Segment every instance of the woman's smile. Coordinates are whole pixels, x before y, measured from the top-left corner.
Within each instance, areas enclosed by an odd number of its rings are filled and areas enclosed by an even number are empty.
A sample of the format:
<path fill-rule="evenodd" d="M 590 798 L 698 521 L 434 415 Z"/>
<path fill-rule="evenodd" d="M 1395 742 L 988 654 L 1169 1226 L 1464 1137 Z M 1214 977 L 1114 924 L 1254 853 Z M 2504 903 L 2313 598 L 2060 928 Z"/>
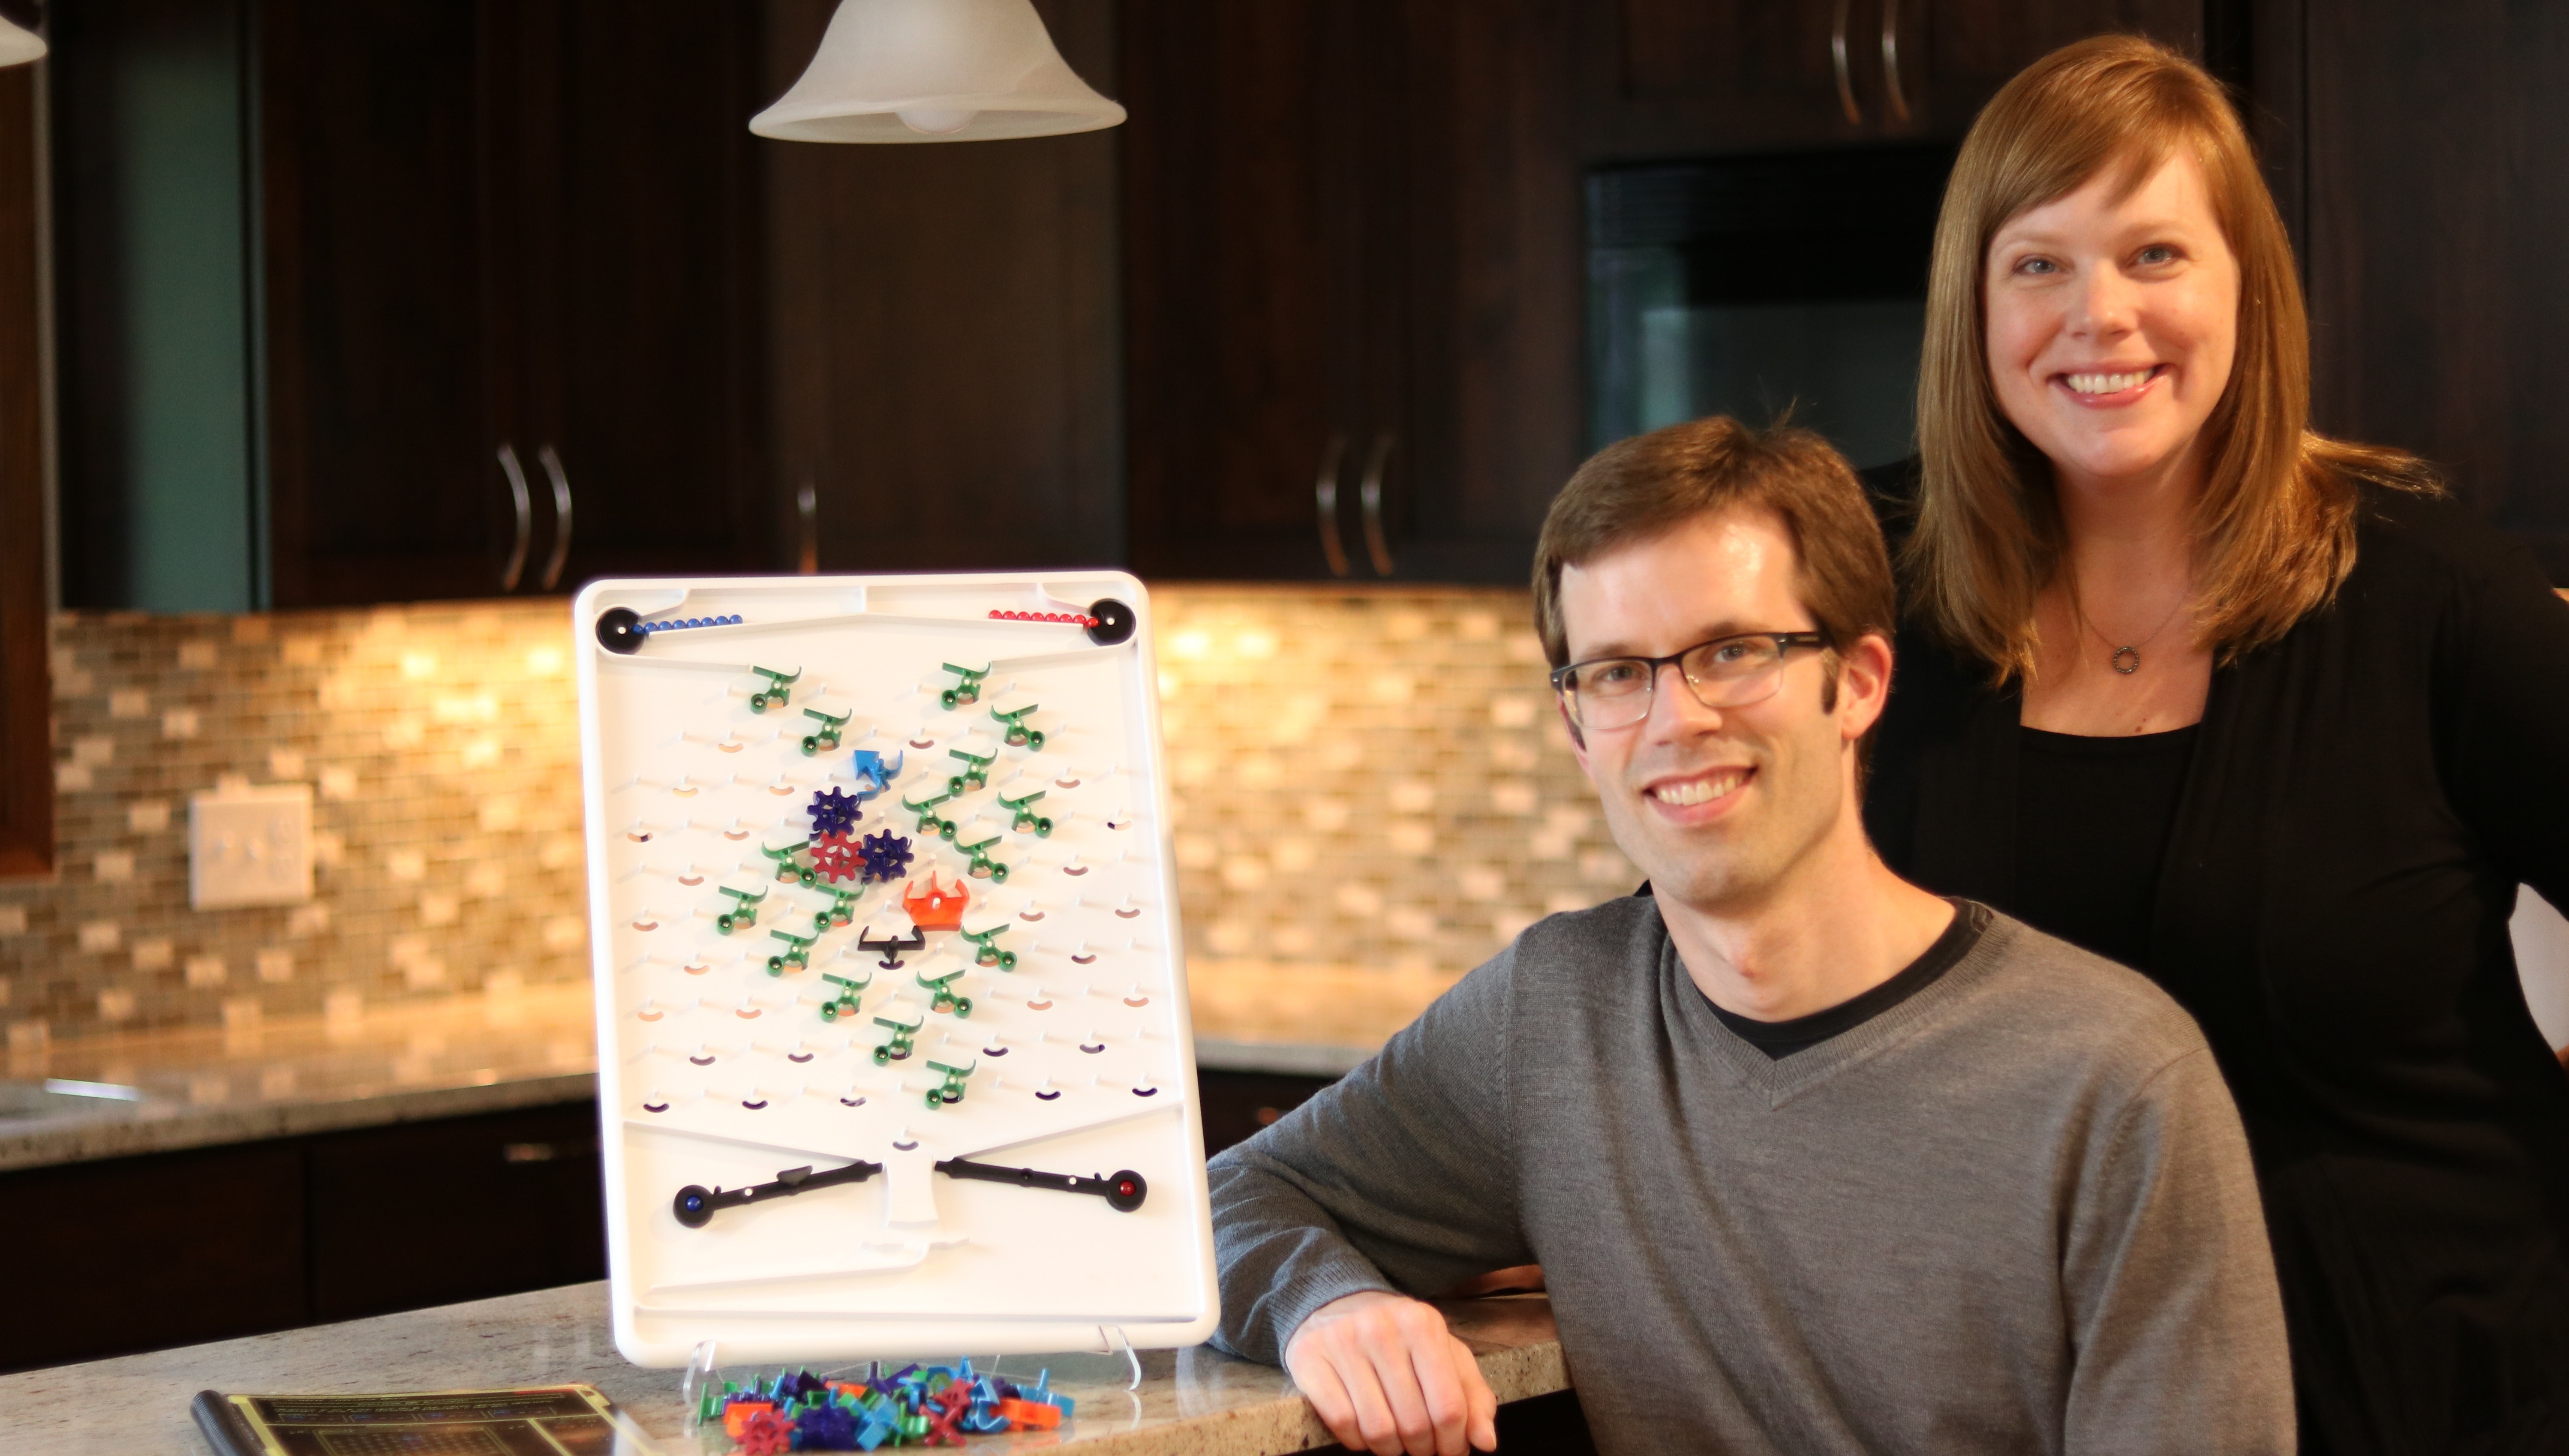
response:
<path fill-rule="evenodd" d="M 2148 364 L 2139 366 L 2095 367 L 2053 375 L 2054 383 L 2081 405 L 2092 407 L 2114 407 L 2136 402 L 2163 374 L 2165 365 Z"/>

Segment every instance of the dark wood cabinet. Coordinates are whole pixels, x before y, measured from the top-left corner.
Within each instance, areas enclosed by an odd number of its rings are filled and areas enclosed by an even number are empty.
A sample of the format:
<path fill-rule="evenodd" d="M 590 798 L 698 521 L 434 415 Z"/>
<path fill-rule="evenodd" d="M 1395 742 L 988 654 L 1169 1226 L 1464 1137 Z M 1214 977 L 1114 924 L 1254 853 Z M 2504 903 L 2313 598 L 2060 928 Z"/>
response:
<path fill-rule="evenodd" d="M 1577 168 L 1569 163 L 1572 17 L 1553 6 L 1422 0 L 1367 6 L 1318 0 L 1273 5 L 1130 0 L 1123 15 L 1125 346 L 1132 565 L 1147 576 L 1514 580 L 1522 576 L 1543 509 L 1577 458 L 1580 256 Z"/>
<path fill-rule="evenodd" d="M 1067 136 L 950 146 L 821 145 L 762 141 L 774 472 L 790 500 L 808 485 L 813 504 L 785 556 L 832 572 L 1120 565 L 1127 559 L 1115 251 L 1118 131 Z M 1114 0 L 1040 0 L 1037 7 L 1067 65 L 1105 94 L 1115 95 Z M 768 10 L 766 95 L 782 95 L 813 58 L 835 0 L 775 0 Z"/>
<path fill-rule="evenodd" d="M 1419 448 L 1409 418 L 1411 300 L 1402 264 L 1409 217 L 1404 173 L 1413 107 L 1402 6 L 1323 0 L 1205 4 L 1192 0 L 1128 0 L 1123 13 L 1124 170 L 1128 471 L 1133 566 L 1147 576 L 1289 577 L 1391 573 L 1384 492 L 1396 465 L 1406 475 Z"/>
<path fill-rule="evenodd" d="M 11 1211 L 8 1228 L 22 1254 L 12 1271 L 12 1307 L 44 1313 L 0 1323 L 0 1371 L 109 1356 L 601 1278 L 605 1275 L 604 1215 L 595 1107 L 585 1102 L 346 1132 L 0 1173 L 0 1198 Z"/>
<path fill-rule="evenodd" d="M 1885 140 L 1959 140 L 1988 98 L 2026 65 L 2069 41 L 2101 33 L 2142 33 L 2200 56 L 2205 44 L 2206 0 L 1621 0 L 1592 12 L 1580 44 L 1584 150 L 1593 158 L 1616 160 L 1804 149 Z"/>
<path fill-rule="evenodd" d="M 55 870 L 54 779 L 48 621 L 44 370 L 40 261 L 36 77 L 23 67 L 0 71 L 0 880 L 49 875 Z"/>
<path fill-rule="evenodd" d="M 597 1119 L 593 1105 L 399 1126 L 314 1139 L 306 1150 L 309 1209 L 308 1262 L 311 1318 L 326 1321 L 482 1297 L 603 1276 L 606 1261 Z"/>
<path fill-rule="evenodd" d="M 1535 0 L 1248 4 L 1129 0 L 1123 13 L 1125 344 L 1132 564 L 1148 576 L 1522 580 L 1545 507 L 1585 453 L 1585 173 L 1600 164 L 1959 138 L 1988 96 L 2023 65 L 2064 41 L 2100 31 L 2140 31 L 2200 51 L 2203 0 L 1627 0 L 1572 6 Z"/>
<path fill-rule="evenodd" d="M 758 9 L 578 0 L 392 0 L 361 6 L 279 0 L 256 9 L 266 455 L 273 603 L 288 606 L 565 589 L 596 572 L 747 569 L 767 564 L 768 520 L 757 440 L 756 188 L 746 119 L 756 104 Z"/>
<path fill-rule="evenodd" d="M 301 1149 L 289 1144 L 260 1144 L 0 1174 L 13 1246 L 10 1304 L 19 1316 L 0 1323 L 0 1369 L 23 1368 L 287 1327 L 308 1321 L 303 1260 L 305 1204 Z"/>
<path fill-rule="evenodd" d="M 2559 285 L 2558 241 L 2569 228 L 2569 181 L 2557 161 L 2569 148 L 2569 12 L 2546 6 L 2412 6 L 2373 0 L 2322 7 L 2258 5 L 2254 86 L 2267 127 L 2267 157 L 2297 230 L 2311 306 L 2316 423 L 2328 433 L 2409 449 L 2435 462 L 2493 523 L 2531 546 L 2556 583 L 2569 584 L 2569 421 L 2547 380 L 2569 370 L 2555 343 L 2569 323 L 2569 290 Z"/>

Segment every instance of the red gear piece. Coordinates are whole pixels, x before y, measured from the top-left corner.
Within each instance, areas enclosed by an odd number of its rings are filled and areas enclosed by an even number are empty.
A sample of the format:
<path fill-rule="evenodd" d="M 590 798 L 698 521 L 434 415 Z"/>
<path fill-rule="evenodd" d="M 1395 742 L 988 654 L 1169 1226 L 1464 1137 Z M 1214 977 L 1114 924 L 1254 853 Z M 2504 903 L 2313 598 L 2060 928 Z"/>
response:
<path fill-rule="evenodd" d="M 834 883 L 857 880 L 863 869 L 862 856 L 853 836 L 834 834 L 822 836 L 812 842 L 810 851 L 812 868 L 822 879 Z"/>
<path fill-rule="evenodd" d="M 771 1410 L 761 1410 L 750 1415 L 742 1424 L 740 1443 L 741 1456 L 783 1456 L 790 1449 L 790 1428 L 780 1415 Z"/>

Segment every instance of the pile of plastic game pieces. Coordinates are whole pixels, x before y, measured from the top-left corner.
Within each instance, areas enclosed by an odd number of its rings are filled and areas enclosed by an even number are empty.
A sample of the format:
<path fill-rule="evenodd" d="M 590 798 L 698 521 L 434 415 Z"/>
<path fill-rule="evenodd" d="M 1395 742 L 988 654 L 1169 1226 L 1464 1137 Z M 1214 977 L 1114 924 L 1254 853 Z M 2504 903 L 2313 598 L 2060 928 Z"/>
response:
<path fill-rule="evenodd" d="M 795 1451 L 871 1451 L 887 1447 L 961 1445 L 968 1434 L 1056 1429 L 1072 1414 L 1073 1400 L 1050 1390 L 1048 1369 L 1030 1387 L 974 1372 L 966 1358 L 953 1366 L 912 1364 L 887 1375 L 877 1361 L 864 1380 L 828 1379 L 806 1370 L 781 1371 L 767 1383 L 725 1381 L 721 1390 L 707 1392 L 698 1414 L 706 1435 L 717 1426 L 743 1456 L 766 1456 Z"/>

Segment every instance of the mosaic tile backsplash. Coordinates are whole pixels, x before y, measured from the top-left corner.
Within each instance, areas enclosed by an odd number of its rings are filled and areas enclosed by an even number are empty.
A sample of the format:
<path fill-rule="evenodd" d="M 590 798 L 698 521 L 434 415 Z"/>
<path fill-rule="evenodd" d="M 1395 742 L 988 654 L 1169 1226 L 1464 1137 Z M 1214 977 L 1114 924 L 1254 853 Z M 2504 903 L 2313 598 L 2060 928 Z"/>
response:
<path fill-rule="evenodd" d="M 583 979 L 587 973 L 574 691 L 562 605 L 550 600 L 219 617 L 62 614 L 52 627 L 59 878 L 0 885 L 0 1016 L 13 1052 L 102 1032 L 309 1015 L 352 1021 L 373 1005 Z M 1523 591 L 1155 587 L 1184 918 L 1192 957 L 1455 974 L 1484 959 L 1533 918 L 1627 892 L 1639 878 L 1612 845 L 1545 698 L 1544 664 Z M 313 785 L 316 898 L 302 906 L 193 911 L 187 905 L 186 801 L 225 780 Z"/>

